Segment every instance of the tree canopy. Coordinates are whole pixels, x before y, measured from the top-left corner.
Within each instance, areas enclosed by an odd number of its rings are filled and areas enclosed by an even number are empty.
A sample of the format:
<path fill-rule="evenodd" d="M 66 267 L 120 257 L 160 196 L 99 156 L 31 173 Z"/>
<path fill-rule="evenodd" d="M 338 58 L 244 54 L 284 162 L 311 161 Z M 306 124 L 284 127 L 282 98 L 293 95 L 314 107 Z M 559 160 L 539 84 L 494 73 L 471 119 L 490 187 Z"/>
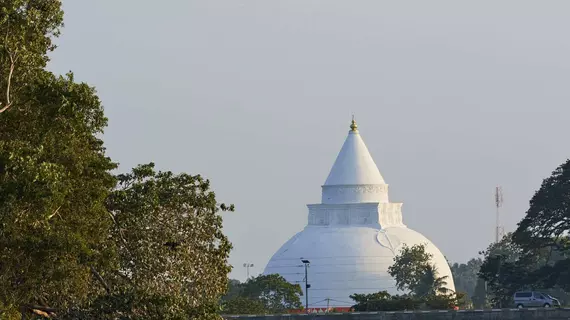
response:
<path fill-rule="evenodd" d="M 530 201 L 529 209 L 513 234 L 513 241 L 527 252 L 542 252 L 543 258 L 535 273 L 535 277 L 544 287 L 559 287 L 570 293 L 570 160 L 568 160 L 553 171 L 550 177 L 544 179 L 540 188 L 534 195 Z"/>
<path fill-rule="evenodd" d="M 386 291 L 380 291 L 372 294 L 354 294 L 349 297 L 354 300 L 356 304 L 351 307 L 356 311 L 394 311 L 417 310 L 436 310 L 453 309 L 458 305 L 464 305 L 464 295 L 444 294 L 425 296 L 421 297 L 408 294 L 398 295 L 391 295 Z"/>
<path fill-rule="evenodd" d="M 61 8 L 61 1 L 57 0 L 4 0 L 1 7 L 0 26 L 0 114 L 6 111 L 16 103 L 19 107 L 30 97 L 20 91 L 34 81 L 37 73 L 41 73 L 49 60 L 48 53 L 56 49 L 52 39 L 58 36 L 63 25 L 63 12 Z"/>
<path fill-rule="evenodd" d="M 514 292 L 518 290 L 527 289 L 541 290 L 567 300 L 570 290 L 570 259 L 567 255 L 570 251 L 569 241 L 570 221 L 570 160 L 562 164 L 552 172 L 551 176 L 543 180 L 541 187 L 534 195 L 530 201 L 528 210 L 525 216 L 519 223 L 515 232 L 504 237 L 499 243 L 493 244 L 484 252 L 485 258 L 479 275 L 486 281 L 494 303 L 499 306 L 511 303 Z"/>
<path fill-rule="evenodd" d="M 394 264 L 388 268 L 388 273 L 395 279 L 397 288 L 402 291 L 407 290 L 413 295 L 423 297 L 447 292 L 447 287 L 446 276 L 439 277 L 437 269 L 431 260 L 433 256 L 426 251 L 425 245 L 422 244 L 409 247 L 404 245 L 399 254 L 394 259 Z"/>
<path fill-rule="evenodd" d="M 481 258 L 472 258 L 466 263 L 455 263 L 450 266 L 452 273 L 456 291 L 465 293 L 469 301 L 477 302 L 478 305 L 481 306 L 480 302 L 479 297 L 475 297 L 478 293 L 476 289 L 481 280 L 478 275 L 481 266 L 483 262 Z"/>
<path fill-rule="evenodd" d="M 544 179 L 540 188 L 534 195 L 530 201 L 529 208 L 524 218 L 519 222 L 518 227 L 513 236 L 514 241 L 525 248 L 551 246 L 555 246 L 560 249 L 565 250 L 569 250 L 568 234 L 570 230 L 570 160 L 568 160 L 553 171 L 550 177 Z M 560 239 L 565 239 L 561 244 Z"/>
<path fill-rule="evenodd" d="M 355 301 L 355 305 L 351 307 L 356 311 L 391 311 L 414 310 L 421 309 L 424 301 L 416 298 L 410 295 L 391 295 L 386 291 L 380 291 L 372 294 L 354 294 L 349 297 Z"/>
<path fill-rule="evenodd" d="M 288 310 L 303 308 L 300 298 L 303 294 L 299 284 L 292 284 L 288 282 L 281 276 L 277 274 L 271 274 L 267 275 L 261 275 L 257 277 L 248 279 L 244 284 L 234 281 L 229 282 L 234 287 L 229 290 L 228 295 L 222 300 L 223 312 L 227 314 L 251 314 L 256 313 L 261 314 L 268 313 L 266 314 L 284 313 Z"/>
<path fill-rule="evenodd" d="M 233 206 L 218 204 L 207 180 L 198 175 L 177 174 L 167 171 L 155 171 L 153 164 L 138 166 L 129 173 L 114 176 L 111 171 L 118 167 L 107 155 L 101 136 L 107 123 L 103 108 L 94 88 L 87 84 L 75 82 L 72 72 L 62 77 L 45 70 L 49 54 L 55 47 L 53 41 L 63 25 L 63 13 L 60 0 L 4 0 L 2 4 L 0 18 L 0 289 L 0 319 L 20 319 L 39 314 L 66 319 L 141 319 L 158 318 L 162 319 L 213 318 L 219 311 L 218 300 L 225 291 L 229 267 L 227 260 L 231 245 L 222 232 L 220 210 L 233 210 Z"/>
<path fill-rule="evenodd" d="M 452 292 L 447 288 L 447 276 L 440 277 L 436 267 L 432 260 L 432 255 L 426 251 L 426 245 L 421 244 L 410 246 L 404 245 L 399 254 L 394 257 L 394 263 L 388 269 L 388 273 L 393 277 L 396 282 L 396 287 L 402 291 L 408 291 L 408 294 L 392 296 L 381 292 L 377 296 L 365 295 L 357 295 L 351 296 L 357 303 L 357 308 L 371 308 L 371 305 L 377 305 L 369 310 L 380 310 L 398 308 L 405 308 L 395 310 L 407 310 L 412 307 L 414 308 L 443 309 L 452 308 L 460 304 L 465 305 L 464 294 Z M 378 302 L 373 301 L 378 297 L 382 299 Z"/>
<path fill-rule="evenodd" d="M 142 318 L 153 318 L 159 316 L 163 319 L 205 318 L 216 313 L 219 298 L 226 290 L 226 279 L 231 268 L 227 262 L 231 246 L 227 238 L 222 232 L 222 219 L 218 211 L 233 210 L 233 206 L 216 203 L 215 195 L 210 189 L 210 183 L 199 175 L 175 174 L 169 171 L 163 172 L 154 170 L 154 163 L 136 166 L 130 173 L 117 175 L 118 186 L 109 196 L 106 202 L 110 217 L 113 222 L 110 235 L 118 254 L 118 267 L 108 273 L 108 284 L 111 295 L 102 299 L 105 307 L 112 306 L 112 310 L 104 311 L 111 314 L 134 314 Z"/>
<path fill-rule="evenodd" d="M 550 273 L 555 266 L 560 266 L 560 261 L 564 261 L 562 253 L 552 248 L 540 248 L 526 249 L 513 240 L 513 234 L 509 233 L 498 243 L 491 244 L 487 250 L 483 252 L 484 256 L 484 260 L 480 270 L 479 275 L 486 283 L 488 291 L 488 297 L 491 303 L 496 307 L 504 307 L 512 305 L 513 294 L 519 290 L 538 290 L 553 294 L 557 291 L 557 296 L 563 299 L 566 298 L 566 294 L 557 290 L 563 287 L 563 282 L 558 282 L 557 273 Z"/>
<path fill-rule="evenodd" d="M 496 308 L 509 305 L 511 303 L 513 292 L 524 288 L 525 284 L 528 280 L 528 275 L 529 268 L 524 264 L 522 260 L 524 253 L 519 246 L 512 242 L 512 234 L 510 233 L 501 238 L 503 239 L 497 243 L 490 244 L 488 248 L 482 252 L 484 259 L 479 272 L 479 276 L 486 282 L 490 300 Z"/>
<path fill-rule="evenodd" d="M 93 88 L 85 84 L 76 84 L 71 74 L 65 77 L 58 77 L 46 72 L 39 72 L 22 93 L 30 99 L 26 102 L 0 116 L 0 286 L 5 289 L 0 292 L 0 303 L 9 309 L 20 308 L 25 305 L 39 305 L 62 308 L 78 303 L 89 295 L 91 286 L 91 268 L 99 269 L 112 254 L 107 245 L 110 222 L 104 201 L 115 182 L 110 172 L 116 166 L 105 154 L 103 143 L 98 137 L 106 124 L 102 108 Z"/>
<path fill-rule="evenodd" d="M 511 302 L 514 291 L 525 289 L 539 289 L 548 293 L 552 292 L 563 299 L 569 297 L 566 292 L 570 292 L 570 262 L 568 256 L 570 249 L 568 235 L 570 228 L 570 161 L 566 161 L 552 172 L 551 176 L 543 180 L 541 187 L 534 195 L 530 201 L 528 210 L 525 216 L 519 223 L 516 231 L 503 238 L 499 243 L 493 244 L 484 252 L 485 259 L 481 269 L 480 276 L 486 280 L 492 296 L 492 301 L 497 305 L 503 305 Z"/>

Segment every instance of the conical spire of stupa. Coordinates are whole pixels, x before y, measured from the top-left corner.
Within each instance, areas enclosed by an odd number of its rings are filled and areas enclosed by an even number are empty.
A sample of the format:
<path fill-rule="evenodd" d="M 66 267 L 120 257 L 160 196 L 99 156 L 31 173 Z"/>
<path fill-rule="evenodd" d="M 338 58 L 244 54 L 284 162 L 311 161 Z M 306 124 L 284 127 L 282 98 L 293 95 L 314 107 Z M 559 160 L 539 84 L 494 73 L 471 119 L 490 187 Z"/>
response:
<path fill-rule="evenodd" d="M 384 180 L 370 153 L 357 129 L 358 127 L 353 117 L 348 135 L 333 165 L 324 186 L 341 185 L 381 185 L 385 184 Z"/>

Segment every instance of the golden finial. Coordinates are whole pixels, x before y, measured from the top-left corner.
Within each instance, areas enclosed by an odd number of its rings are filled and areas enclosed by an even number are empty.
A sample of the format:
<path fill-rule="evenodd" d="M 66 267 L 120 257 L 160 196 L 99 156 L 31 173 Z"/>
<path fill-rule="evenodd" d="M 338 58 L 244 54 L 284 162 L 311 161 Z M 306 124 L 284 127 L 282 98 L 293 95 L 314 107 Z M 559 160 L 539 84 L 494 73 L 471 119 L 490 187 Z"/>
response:
<path fill-rule="evenodd" d="M 356 132 L 358 127 L 354 118 L 354 116 L 353 114 L 351 123 L 350 127 L 351 131 Z"/>

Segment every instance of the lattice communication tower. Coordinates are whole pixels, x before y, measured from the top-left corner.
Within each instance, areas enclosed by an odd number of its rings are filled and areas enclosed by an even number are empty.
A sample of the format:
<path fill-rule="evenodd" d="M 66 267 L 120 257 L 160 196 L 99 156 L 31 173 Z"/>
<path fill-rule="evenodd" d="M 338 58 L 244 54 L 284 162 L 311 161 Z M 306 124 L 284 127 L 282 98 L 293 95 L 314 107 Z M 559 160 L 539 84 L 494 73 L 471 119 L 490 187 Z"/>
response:
<path fill-rule="evenodd" d="M 502 206 L 504 201 L 502 187 L 498 185 L 495 189 L 495 194 L 496 216 L 495 237 L 495 241 L 498 242 L 500 241 L 504 234 L 504 228 L 501 226 L 500 221 L 500 209 Z"/>

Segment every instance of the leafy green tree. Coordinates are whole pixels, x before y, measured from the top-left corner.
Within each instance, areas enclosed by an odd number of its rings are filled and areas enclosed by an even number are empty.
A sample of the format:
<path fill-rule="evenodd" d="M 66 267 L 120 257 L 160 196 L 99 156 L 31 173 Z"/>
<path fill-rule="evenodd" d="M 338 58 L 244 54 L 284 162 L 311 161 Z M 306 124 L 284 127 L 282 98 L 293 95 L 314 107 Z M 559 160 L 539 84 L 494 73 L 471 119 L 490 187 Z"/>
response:
<path fill-rule="evenodd" d="M 467 300 L 473 300 L 468 298 L 475 296 L 475 289 L 479 281 L 478 273 L 483 262 L 481 258 L 474 258 L 465 263 L 455 263 L 452 265 L 450 267 L 452 273 L 455 286 L 457 292 L 462 292 L 466 293 Z"/>
<path fill-rule="evenodd" d="M 63 24 L 63 13 L 60 0 L 3 0 L 1 4 L 0 27 L 0 113 L 7 111 L 15 103 L 21 103 L 33 97 L 21 95 L 21 91 L 30 83 L 34 81 L 37 74 L 42 72 L 48 60 L 47 54 L 54 49 L 53 38 L 57 37 Z"/>
<path fill-rule="evenodd" d="M 0 288 L 0 304 L 4 310 L 21 310 L 25 313 L 32 309 L 66 308 L 84 302 L 98 286 L 91 274 L 108 267 L 113 261 L 113 247 L 108 238 L 110 219 L 103 202 L 116 181 L 110 172 L 116 165 L 106 156 L 102 141 L 98 138 L 107 122 L 99 100 L 93 88 L 85 84 L 75 83 L 71 74 L 66 77 L 58 77 L 44 71 L 38 73 L 19 94 L 23 102 L 0 117 Z"/>
<path fill-rule="evenodd" d="M 101 268 L 107 255 L 105 227 L 108 222 L 102 201 L 114 183 L 109 170 L 115 166 L 104 154 L 102 143 L 97 137 L 107 124 L 100 103 L 93 89 L 86 85 L 75 83 L 72 76 L 58 77 L 44 70 L 50 52 L 54 49 L 53 38 L 58 36 L 62 25 L 63 13 L 60 0 L 4 0 L 1 5 L 0 24 L 0 143 L 0 288 L 0 318 L 11 318 L 21 311 L 24 317 L 34 309 L 37 313 L 68 306 L 84 300 L 93 287 L 91 273 Z"/>
<path fill-rule="evenodd" d="M 105 155 L 102 141 L 98 138 L 107 122 L 99 100 L 92 87 L 74 82 L 72 74 L 59 78 L 44 69 L 48 60 L 48 53 L 54 49 L 53 38 L 58 36 L 63 23 L 63 13 L 60 0 L 6 0 L 2 2 L 0 18 L 0 150 L 0 288 L 0 318 L 4 319 L 42 313 L 49 314 L 56 309 L 63 309 L 83 302 L 96 291 L 93 276 L 113 261 L 113 251 L 108 242 L 109 221 L 103 201 L 115 183 L 110 171 L 116 167 Z"/>
<path fill-rule="evenodd" d="M 532 248 L 526 249 L 513 240 L 513 234 L 508 234 L 498 243 L 491 244 L 487 250 L 483 252 L 484 256 L 484 261 L 479 273 L 479 276 L 486 282 L 488 297 L 492 305 L 499 307 L 511 306 L 513 302 L 512 298 L 514 293 L 519 290 L 536 290 L 550 292 L 545 289 L 558 287 L 556 283 L 547 284 L 548 274 L 543 274 L 545 269 L 555 265 L 561 258 L 560 252 L 551 250 L 553 248 Z"/>
<path fill-rule="evenodd" d="M 267 309 L 261 300 L 257 299 L 240 296 L 236 296 L 222 302 L 222 313 L 232 315 L 242 315 L 246 314 L 249 315 L 256 314 L 260 315 L 268 313 Z"/>
<path fill-rule="evenodd" d="M 519 224 L 517 229 L 513 236 L 514 242 L 527 248 L 537 248 L 548 246 L 554 246 L 564 250 L 570 249 L 568 240 L 560 243 L 561 238 L 567 240 L 568 234 L 570 230 L 570 159 L 554 170 L 551 176 L 545 179 L 540 188 L 534 195 L 530 201 L 530 206 L 525 216 Z"/>
<path fill-rule="evenodd" d="M 555 170 L 552 175 L 544 180 L 540 188 L 531 199 L 529 208 L 524 219 L 520 222 L 516 231 L 506 237 L 499 243 L 491 246 L 485 253 L 485 261 L 481 269 L 480 275 L 487 281 L 488 287 L 492 295 L 492 301 L 496 304 L 510 303 L 513 293 L 518 290 L 527 289 L 533 289 L 548 292 L 552 290 L 563 293 L 570 291 L 570 262 L 569 258 L 570 246 L 568 235 L 570 228 L 570 161 L 566 161 Z"/>
<path fill-rule="evenodd" d="M 420 280 L 415 290 L 415 294 L 421 297 L 432 296 L 441 294 L 445 294 L 450 290 L 446 287 L 448 282 L 446 280 L 447 276 L 441 277 L 438 276 L 437 268 L 432 264 L 427 264 L 424 269 L 423 274 L 420 278 Z"/>
<path fill-rule="evenodd" d="M 447 286 L 446 277 L 439 277 L 435 266 L 431 261 L 432 255 L 426 251 L 425 245 L 421 244 L 410 247 L 404 246 L 399 253 L 394 259 L 394 264 L 388 268 L 388 273 L 395 279 L 397 288 L 402 291 L 406 290 L 410 291 L 413 295 L 422 297 L 430 295 L 441 294 L 445 294 L 447 291 L 446 284 Z"/>
<path fill-rule="evenodd" d="M 398 295 L 392 296 L 386 291 L 381 291 L 371 294 L 354 294 L 349 297 L 357 303 L 351 307 L 356 311 L 392 311 L 415 310 L 419 310 L 425 302 L 421 299 L 418 299 L 410 295 Z"/>
<path fill-rule="evenodd" d="M 413 292 L 419 285 L 423 277 L 425 268 L 428 266 L 431 259 L 431 255 L 425 251 L 425 245 L 415 245 L 411 247 L 404 245 L 398 255 L 394 259 L 394 264 L 388 268 L 388 273 L 395 279 L 398 290 L 407 290 Z"/>
<path fill-rule="evenodd" d="M 219 300 L 226 290 L 228 273 L 231 269 L 227 261 L 232 246 L 222 231 L 222 219 L 218 211 L 233 210 L 233 206 L 218 204 L 209 182 L 198 175 L 178 174 L 156 171 L 153 163 L 135 167 L 131 173 L 117 175 L 118 187 L 107 199 L 107 205 L 113 224 L 111 236 L 119 255 L 118 268 L 108 273 L 107 281 L 111 294 L 98 299 L 94 313 L 107 313 L 107 319 L 128 315 L 133 319 L 182 319 L 195 318 L 204 319 L 216 317 Z"/>
<path fill-rule="evenodd" d="M 285 312 L 290 309 L 298 309 L 302 307 L 300 297 L 303 293 L 299 284 L 292 284 L 288 282 L 281 276 L 277 274 L 271 274 L 267 275 L 260 275 L 257 277 L 248 279 L 244 285 L 243 294 L 244 296 L 260 300 L 263 304 L 268 312 L 273 313 Z"/>
<path fill-rule="evenodd" d="M 222 300 L 228 300 L 241 295 L 243 292 L 243 285 L 239 280 L 233 279 L 228 279 L 228 288 L 225 294 L 222 298 Z"/>
<path fill-rule="evenodd" d="M 222 303 L 223 308 L 222 312 L 229 314 L 245 314 L 249 313 L 250 307 L 239 308 L 245 305 L 247 301 L 255 301 L 251 307 L 258 313 L 265 313 L 269 314 L 282 313 L 292 309 L 299 309 L 303 307 L 300 298 L 303 294 L 299 284 L 292 284 L 288 282 L 281 276 L 277 274 L 271 274 L 267 275 L 261 275 L 257 277 L 248 279 L 245 283 L 240 284 L 239 288 L 233 288 L 233 296 L 230 291 Z M 263 312 L 260 312 L 259 305 L 263 305 Z"/>
<path fill-rule="evenodd" d="M 176 175 L 169 172 L 155 172 L 152 165 L 139 166 L 131 173 L 114 177 L 110 172 L 117 167 L 107 156 L 100 137 L 107 123 L 101 104 L 93 88 L 85 84 L 75 82 L 71 73 L 61 78 L 45 70 L 49 52 L 54 49 L 53 38 L 58 36 L 63 17 L 60 0 L 3 0 L 0 11 L 0 196 L 0 319 L 23 319 L 37 315 L 51 316 L 56 312 L 60 319 L 166 319 L 211 318 L 217 315 L 219 298 L 226 289 L 227 275 L 230 269 L 227 259 L 231 246 L 221 231 L 221 219 L 217 210 L 233 210 L 232 206 L 218 205 L 207 181 L 198 176 Z"/>
<path fill-rule="evenodd" d="M 485 281 L 486 285 L 488 298 L 493 306 L 498 307 L 505 307 L 512 305 L 512 296 L 518 289 L 523 289 L 528 282 L 529 272 L 530 268 L 528 268 L 519 262 L 523 258 L 524 254 L 520 247 L 515 244 L 512 240 L 512 234 L 510 233 L 503 237 L 501 241 L 490 244 L 488 248 L 482 252 L 484 258 L 479 273 L 480 278 Z"/>
<path fill-rule="evenodd" d="M 487 286 L 485 280 L 478 278 L 474 291 L 473 295 L 471 296 L 471 300 L 473 304 L 473 307 L 477 309 L 485 308 L 489 307 L 489 303 L 487 293 Z"/>
<path fill-rule="evenodd" d="M 356 311 L 393 311 L 416 310 L 429 309 L 433 310 L 452 309 L 459 305 L 464 305 L 464 295 L 452 293 L 442 294 L 435 294 L 423 297 L 405 294 L 403 295 L 391 295 L 386 291 L 382 291 L 370 294 L 354 294 L 349 297 L 357 303 L 351 307 Z"/>
<path fill-rule="evenodd" d="M 537 267 L 536 276 L 547 288 L 559 287 L 570 293 L 570 240 L 569 236 L 570 230 L 570 160 L 568 160 L 552 172 L 551 176 L 543 180 L 541 187 L 534 195 L 530 201 L 530 206 L 525 216 L 519 224 L 517 229 L 513 234 L 513 242 L 527 252 L 543 252 L 542 266 Z"/>
<path fill-rule="evenodd" d="M 460 307 L 465 308 L 467 304 L 465 299 L 466 295 L 463 293 L 448 292 L 444 294 L 431 295 L 424 298 L 426 308 L 428 309 L 435 310 L 456 309 Z"/>

